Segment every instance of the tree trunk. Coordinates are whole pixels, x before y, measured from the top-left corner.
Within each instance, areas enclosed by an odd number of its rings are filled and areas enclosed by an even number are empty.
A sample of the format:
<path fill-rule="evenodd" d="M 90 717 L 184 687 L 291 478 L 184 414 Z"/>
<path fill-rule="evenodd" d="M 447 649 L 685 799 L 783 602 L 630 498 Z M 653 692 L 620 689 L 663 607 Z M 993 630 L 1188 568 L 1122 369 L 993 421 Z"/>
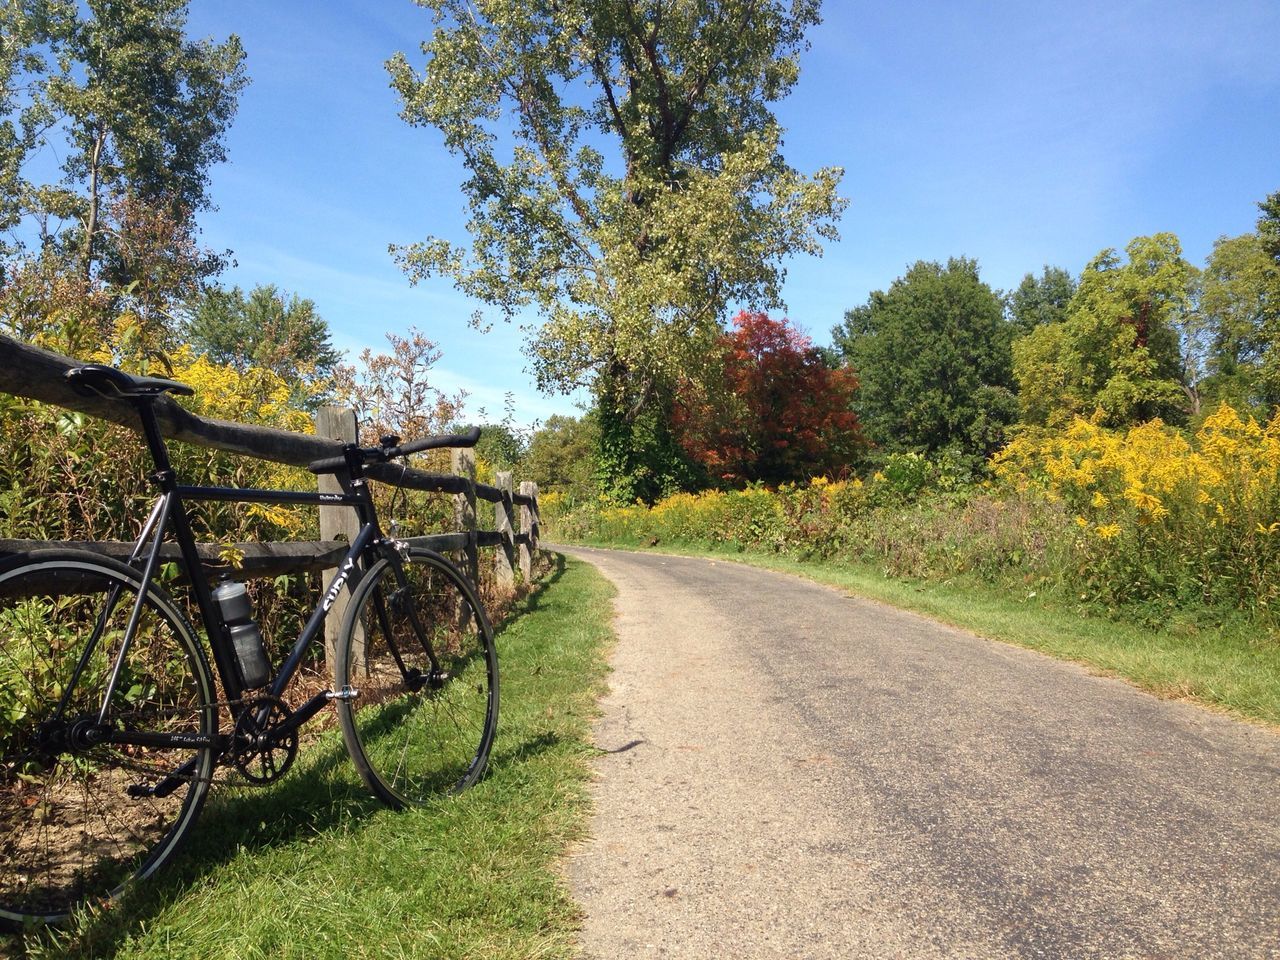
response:
<path fill-rule="evenodd" d="M 100 180 L 101 158 L 105 143 L 106 132 L 104 127 L 99 126 L 95 140 L 90 162 L 89 195 L 89 210 L 86 223 L 81 272 L 82 277 L 86 282 L 91 279 L 94 254 L 94 243 L 98 227 L 100 204 Z"/>

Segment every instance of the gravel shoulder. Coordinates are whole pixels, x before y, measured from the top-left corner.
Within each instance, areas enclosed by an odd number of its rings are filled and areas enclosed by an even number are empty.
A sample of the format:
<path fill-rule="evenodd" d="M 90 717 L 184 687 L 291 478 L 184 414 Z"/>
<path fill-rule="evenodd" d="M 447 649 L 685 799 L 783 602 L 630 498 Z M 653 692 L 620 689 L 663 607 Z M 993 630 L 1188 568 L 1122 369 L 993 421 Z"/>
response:
<path fill-rule="evenodd" d="M 1189 705 L 1156 700 L 1119 681 L 786 575 L 726 562 L 576 548 L 565 551 L 596 565 L 616 586 L 618 646 L 596 736 L 600 750 L 591 836 L 569 862 L 570 883 L 585 913 L 582 950 L 589 958 L 1125 957 L 1280 957 L 1280 737 Z"/>

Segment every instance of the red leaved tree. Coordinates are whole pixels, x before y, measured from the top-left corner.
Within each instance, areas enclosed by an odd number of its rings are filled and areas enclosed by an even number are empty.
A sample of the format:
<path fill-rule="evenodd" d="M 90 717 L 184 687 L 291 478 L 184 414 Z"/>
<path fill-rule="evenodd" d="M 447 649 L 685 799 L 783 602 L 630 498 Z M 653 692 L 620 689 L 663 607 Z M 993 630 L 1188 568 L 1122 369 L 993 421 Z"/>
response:
<path fill-rule="evenodd" d="M 702 384 L 686 383 L 678 392 L 673 415 L 673 428 L 685 451 L 717 481 L 729 484 L 757 481 L 780 483 L 842 472 L 867 445 L 851 406 L 858 382 L 851 368 L 830 368 L 809 338 L 791 326 L 787 319 L 775 320 L 763 312 L 741 311 L 733 320 L 734 330 L 721 338 L 721 370 Z"/>

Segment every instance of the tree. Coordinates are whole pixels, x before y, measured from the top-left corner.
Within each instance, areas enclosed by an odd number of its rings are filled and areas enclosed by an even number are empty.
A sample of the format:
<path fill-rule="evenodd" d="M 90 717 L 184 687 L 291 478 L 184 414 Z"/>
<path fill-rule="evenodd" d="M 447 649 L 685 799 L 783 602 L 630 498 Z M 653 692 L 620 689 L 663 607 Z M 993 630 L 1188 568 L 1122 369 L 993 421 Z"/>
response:
<path fill-rule="evenodd" d="M 1032 423 L 1053 424 L 1077 415 L 1090 416 L 1099 409 L 1108 425 L 1123 426 L 1159 417 L 1179 421 L 1194 403 L 1194 385 L 1183 381 L 1184 366 L 1177 329 L 1192 308 L 1196 269 L 1183 259 L 1177 237 L 1167 232 L 1134 239 L 1126 248 L 1127 263 L 1112 249 L 1103 250 L 1084 270 L 1063 323 L 1040 327 L 1014 345 L 1014 368 L 1025 420 Z"/>
<path fill-rule="evenodd" d="M 596 454 L 599 442 L 597 421 L 593 413 L 578 418 L 554 414 L 533 434 L 520 464 L 521 473 L 538 484 L 540 492 L 554 491 L 566 497 L 570 504 L 594 499 L 596 492 Z"/>
<path fill-rule="evenodd" d="M 529 349 L 534 371 L 543 389 L 569 390 L 588 381 L 594 385 L 600 417 L 603 468 L 609 488 L 628 499 L 641 473 L 655 479 L 675 469 L 664 452 L 674 450 L 665 421 L 675 380 L 714 345 L 728 302 L 778 303 L 785 256 L 819 252 L 844 204 L 835 194 L 840 172 L 830 167 L 808 177 L 789 166 L 780 154 L 781 132 L 770 108 L 795 86 L 805 30 L 819 21 L 819 0 L 706 0 L 675 4 L 661 0 L 417 0 L 435 12 L 437 29 L 423 48 L 428 63 L 419 74 L 402 54 L 388 64 L 408 123 L 438 127 L 468 171 L 470 251 L 438 237 L 397 251 L 411 278 L 448 275 L 459 289 L 511 317 L 531 307 L 545 319 Z"/>
<path fill-rule="evenodd" d="M 4 262 L 20 248 L 9 234 L 22 221 L 24 193 L 23 166 L 47 123 L 43 103 L 22 93 L 30 79 L 26 76 L 33 61 L 29 52 L 35 41 L 36 24 L 33 18 L 21 14 L 21 9 L 7 3 L 0 11 L 0 286 L 6 282 L 9 272 Z"/>
<path fill-rule="evenodd" d="M 852 405 L 858 381 L 848 367 L 828 368 L 820 351 L 785 319 L 778 321 L 761 312 L 742 311 L 733 320 L 734 330 L 721 339 L 723 368 L 720 381 L 709 386 L 689 381 L 677 396 L 675 428 L 683 448 L 718 483 L 764 482 L 773 484 L 798 481 L 846 470 L 866 446 Z"/>
<path fill-rule="evenodd" d="M 1258 203 L 1261 215 L 1258 221 L 1257 229 L 1264 252 L 1280 270 L 1280 191 L 1276 191 Z"/>
<path fill-rule="evenodd" d="M 240 287 L 206 289 L 190 306 L 183 330 L 184 336 L 197 352 L 206 353 L 216 362 L 232 366 L 242 373 L 252 366 L 269 369 L 288 382 L 311 388 L 322 387 L 333 375 L 342 355 L 331 345 L 328 324 L 318 313 L 312 300 L 284 294 L 273 285 L 258 285 L 246 297 Z M 306 406 L 313 407 L 324 401 L 321 392 L 307 390 Z"/>
<path fill-rule="evenodd" d="M 124 197 L 108 204 L 108 219 L 116 225 L 111 246 L 105 250 L 99 274 L 86 280 L 55 249 L 14 257 L 6 264 L 5 283 L 0 288 L 0 322 L 24 340 L 53 337 L 46 345 L 77 355 L 112 341 L 118 351 L 117 361 L 151 356 L 172 344 L 174 302 L 197 295 L 202 280 L 220 268 L 221 258 L 195 243 L 193 222 L 176 218 L 163 209 Z M 121 323 L 133 331 L 130 337 L 115 337 Z"/>
<path fill-rule="evenodd" d="M 1215 244 L 1202 276 L 1199 304 L 1200 329 L 1193 348 L 1203 356 L 1200 366 L 1203 376 L 1197 386 L 1198 395 L 1211 404 L 1227 402 L 1240 409 L 1255 408 L 1276 402 L 1262 384 L 1262 367 L 1270 349 L 1264 332 L 1268 316 L 1267 282 L 1270 263 L 1257 232 L 1233 238 L 1222 237 Z"/>
<path fill-rule="evenodd" d="M 832 331 L 833 343 L 858 376 L 861 385 L 854 406 L 869 439 L 884 453 L 911 452 L 930 454 L 947 450 L 976 463 L 983 460 L 1003 442 L 1005 428 L 1016 419 L 1017 403 L 1010 389 L 1012 383 L 1010 344 L 1014 328 L 1005 318 L 1001 298 L 980 279 L 977 261 L 965 258 L 951 258 L 945 267 L 936 262 L 918 261 L 885 292 L 874 291 L 866 303 L 847 312 L 845 322 Z"/>
<path fill-rule="evenodd" d="M 243 84 L 243 51 L 235 35 L 222 44 L 185 38 L 187 0 L 18 0 L 5 4 L 0 16 L 6 43 L 0 45 L 0 79 L 6 83 L 0 102 L 7 116 L 0 132 L 0 171 L 10 204 L 0 215 L 6 227 L 15 225 L 15 212 L 33 217 L 42 252 L 58 252 L 86 282 L 93 278 L 104 258 L 112 257 L 117 268 L 127 267 L 128 216 L 111 218 L 111 210 L 149 209 L 146 220 L 164 216 L 191 231 L 194 214 L 208 207 L 208 168 L 226 158 L 222 137 L 232 120 Z M 62 178 L 46 185 L 29 179 L 50 165 L 39 153 L 50 151 L 61 158 Z M 118 269 L 107 280 L 122 286 L 141 278 Z"/>
<path fill-rule="evenodd" d="M 338 392 L 355 407 L 361 427 L 362 442 L 373 445 L 384 435 L 396 435 L 407 441 L 442 433 L 459 420 L 465 396 L 461 392 L 450 397 L 430 384 L 430 371 L 442 355 L 436 344 L 415 328 L 411 328 L 404 337 L 391 333 L 385 335 L 392 350 L 388 353 L 374 353 L 369 347 L 361 352 L 358 366 L 341 364 L 335 370 Z"/>
<path fill-rule="evenodd" d="M 476 457 L 498 470 L 510 470 L 519 463 L 526 449 L 526 440 L 511 423 L 486 423 L 480 425 L 482 432 L 475 449 Z"/>
<path fill-rule="evenodd" d="M 1026 274 L 1018 287 L 1008 298 L 1011 317 L 1017 331 L 1015 335 L 1024 335 L 1039 326 L 1063 321 L 1067 307 L 1075 291 L 1075 282 L 1068 271 L 1046 265 L 1038 279 L 1033 273 Z"/>
<path fill-rule="evenodd" d="M 1260 366 L 1260 380 L 1266 403 L 1270 405 L 1280 404 L 1280 191 L 1276 191 L 1259 203 L 1261 215 L 1257 223 L 1257 232 L 1262 253 L 1265 259 L 1259 285 L 1264 302 L 1262 310 L 1261 329 L 1265 346 Z"/>

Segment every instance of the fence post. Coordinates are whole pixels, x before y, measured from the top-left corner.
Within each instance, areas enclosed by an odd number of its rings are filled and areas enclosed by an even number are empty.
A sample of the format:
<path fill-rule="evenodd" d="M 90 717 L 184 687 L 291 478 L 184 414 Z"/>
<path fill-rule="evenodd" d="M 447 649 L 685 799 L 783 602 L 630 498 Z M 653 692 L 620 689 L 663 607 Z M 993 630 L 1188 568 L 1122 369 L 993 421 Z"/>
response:
<path fill-rule="evenodd" d="M 522 538 L 519 549 L 519 559 L 520 567 L 526 583 L 532 583 L 533 558 L 537 548 L 537 519 L 535 507 L 522 504 L 520 514 L 520 530 Z M 536 500 L 537 485 L 531 481 L 521 481 L 520 486 L 520 495 Z"/>
<path fill-rule="evenodd" d="M 509 591 L 514 585 L 515 541 L 512 493 L 512 472 L 502 471 L 495 474 L 495 485 L 502 491 L 503 499 L 494 505 L 496 531 L 503 537 L 499 550 L 495 554 L 495 575 L 498 584 Z"/>
<path fill-rule="evenodd" d="M 348 443 L 357 442 L 357 421 L 355 410 L 325 405 L 317 411 L 315 418 L 316 436 Z M 345 540 L 352 543 L 359 531 L 359 521 L 354 510 L 348 506 L 321 506 L 319 513 L 320 536 L 322 540 Z M 344 590 L 330 609 L 325 624 L 325 656 L 332 677 L 336 668 L 336 641 L 345 615 L 349 594 Z M 334 474 L 320 474 L 317 479 L 319 493 L 342 493 L 341 485 Z M 338 571 L 334 568 L 322 571 L 322 590 L 333 578 Z"/>
<path fill-rule="evenodd" d="M 460 531 L 470 534 L 468 544 L 465 550 L 465 561 L 464 568 L 474 584 L 479 584 L 479 561 L 476 537 L 477 523 L 475 482 L 476 478 L 476 466 L 474 449 L 469 448 L 455 448 L 451 451 L 452 472 L 469 480 L 467 492 L 455 495 L 455 525 Z"/>
<path fill-rule="evenodd" d="M 531 509 L 531 551 L 535 556 L 540 547 L 540 508 L 538 504 L 538 486 L 536 482 L 530 482 L 530 495 L 533 501 Z"/>

